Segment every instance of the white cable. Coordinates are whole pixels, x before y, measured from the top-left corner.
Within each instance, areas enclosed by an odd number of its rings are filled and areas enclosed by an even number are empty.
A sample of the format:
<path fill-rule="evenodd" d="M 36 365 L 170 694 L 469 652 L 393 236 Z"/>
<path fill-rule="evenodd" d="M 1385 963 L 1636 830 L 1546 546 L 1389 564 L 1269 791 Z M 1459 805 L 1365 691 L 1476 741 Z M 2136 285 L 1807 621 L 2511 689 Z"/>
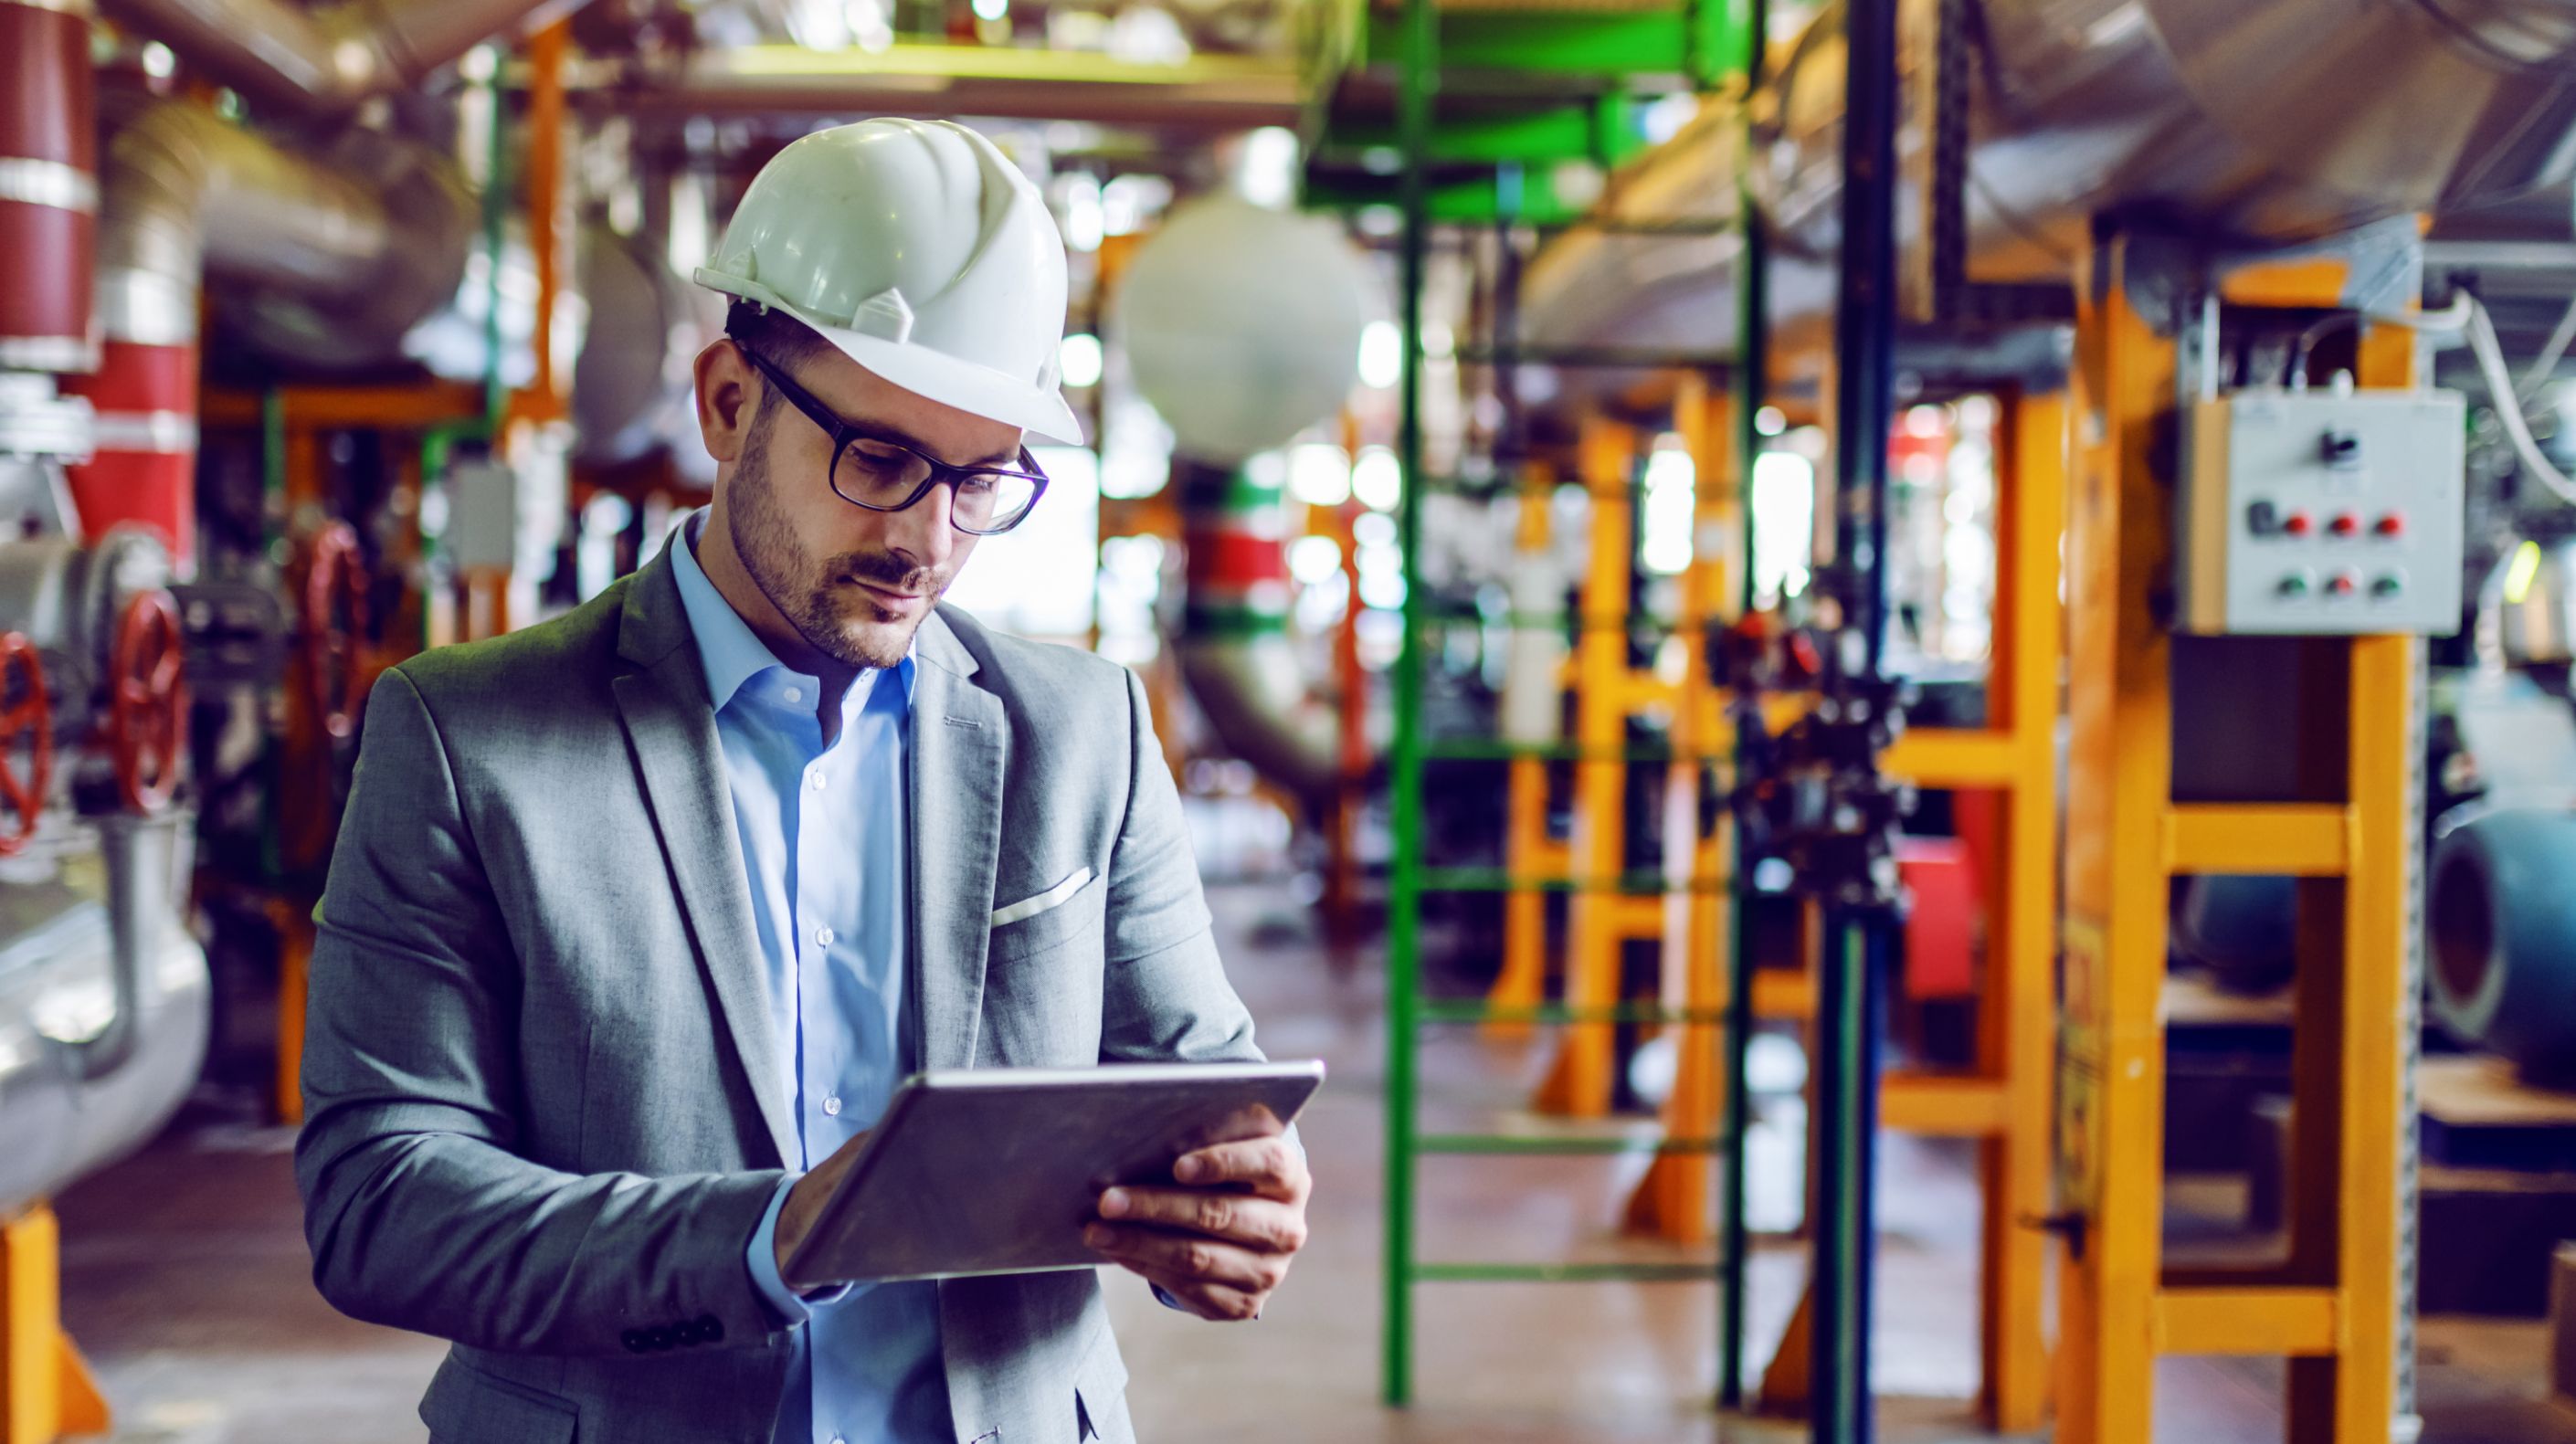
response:
<path fill-rule="evenodd" d="M 2571 300 L 2537 358 L 2527 369 L 2515 393 L 2517 400 L 2527 407 L 2531 399 L 2548 380 L 2572 343 L 2576 343 L 2576 298 Z"/>
<path fill-rule="evenodd" d="M 2461 289 L 2452 309 L 2467 306 L 2466 336 L 2499 418 L 2525 471 L 2564 502 L 2576 506 L 2576 483 L 2556 468 L 2540 450 L 2528 427 L 2501 344 L 2485 307 L 2471 292 Z"/>

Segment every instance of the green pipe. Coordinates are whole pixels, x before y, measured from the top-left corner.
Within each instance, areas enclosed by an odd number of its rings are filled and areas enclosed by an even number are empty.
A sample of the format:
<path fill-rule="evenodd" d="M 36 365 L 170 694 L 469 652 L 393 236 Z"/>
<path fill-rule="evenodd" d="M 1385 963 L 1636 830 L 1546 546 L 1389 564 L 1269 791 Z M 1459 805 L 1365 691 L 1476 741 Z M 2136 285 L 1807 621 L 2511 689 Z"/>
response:
<path fill-rule="evenodd" d="M 1405 585 L 1403 642 L 1395 668 L 1396 714 L 1391 809 L 1393 859 L 1388 938 L 1388 976 L 1386 1300 L 1382 1390 L 1386 1404 L 1401 1407 L 1411 1398 L 1416 1026 L 1419 987 L 1418 924 L 1420 851 L 1423 837 L 1421 732 L 1423 581 L 1420 567 L 1422 439 L 1422 305 L 1426 252 L 1426 188 L 1424 172 L 1437 61 L 1436 15 L 1430 0 L 1405 0 L 1398 133 L 1403 155 L 1402 330 L 1403 358 L 1398 456 L 1403 481 L 1399 511 Z"/>
<path fill-rule="evenodd" d="M 1750 1127 L 1749 1058 L 1752 980 L 1750 864 L 1739 829 L 1735 835 L 1727 959 L 1729 1016 L 1739 1021 L 1725 1030 L 1723 1147 L 1722 1153 L 1719 1407 L 1740 1410 L 1744 1401 L 1744 1350 L 1747 1318 L 1746 1136 Z M 1754 604 L 1755 513 L 1751 504 L 1753 471 L 1762 441 L 1758 418 L 1767 391 L 1767 244 L 1749 182 L 1740 180 L 1738 201 L 1742 240 L 1737 270 L 1738 336 L 1735 382 L 1736 466 L 1741 493 L 1742 557 L 1740 612 L 1749 614 Z M 1744 95 L 1751 97 L 1765 81 L 1768 0 L 1743 0 Z M 1734 766 L 1739 777 L 1744 763 L 1739 750 Z M 1743 141 L 1749 157 L 1752 142 L 1748 132 Z M 1749 175 L 1749 167 L 1738 165 L 1738 177 Z"/>

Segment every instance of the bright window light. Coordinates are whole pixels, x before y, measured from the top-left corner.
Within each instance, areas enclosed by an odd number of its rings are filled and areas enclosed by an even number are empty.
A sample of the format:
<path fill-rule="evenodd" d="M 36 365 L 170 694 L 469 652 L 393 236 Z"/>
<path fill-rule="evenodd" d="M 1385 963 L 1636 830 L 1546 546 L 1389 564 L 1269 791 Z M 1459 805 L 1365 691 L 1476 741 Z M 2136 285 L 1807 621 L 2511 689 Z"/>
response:
<path fill-rule="evenodd" d="M 1098 532 L 1099 474 L 1097 457 L 1086 448 L 1040 445 L 1029 450 L 1051 481 L 1038 507 L 1021 527 L 978 541 L 976 553 L 958 575 L 946 597 L 976 614 L 983 622 L 1020 635 L 1061 638 L 1086 634 L 1091 627 L 1099 547 Z"/>
<path fill-rule="evenodd" d="M 1291 575 L 1302 585 L 1311 586 L 1322 584 L 1341 572 L 1342 556 L 1339 540 L 1329 536 L 1310 535 L 1296 539 L 1289 544 L 1287 561 Z"/>
<path fill-rule="evenodd" d="M 1352 495 L 1352 461 L 1340 446 L 1329 443 L 1306 443 L 1295 447 L 1290 454 L 1289 489 L 1296 499 L 1310 506 L 1329 508 L 1341 506 Z"/>
<path fill-rule="evenodd" d="M 1379 512 L 1394 511 L 1401 499 L 1403 480 L 1400 464 L 1391 450 L 1381 446 L 1372 446 L 1364 449 L 1353 466 L 1350 481 L 1352 492 L 1363 504 Z"/>
<path fill-rule="evenodd" d="M 1402 335 L 1396 324 L 1385 320 L 1368 322 L 1363 329 L 1359 346 L 1358 366 L 1360 379 L 1365 386 L 1381 390 L 1395 387 L 1402 378 Z"/>
<path fill-rule="evenodd" d="M 1059 189 L 1064 239 L 1069 248 L 1079 252 L 1096 252 L 1105 236 L 1107 220 L 1101 183 L 1097 177 L 1086 172 L 1075 171 L 1060 176 L 1056 183 Z"/>
<path fill-rule="evenodd" d="M 996 22 L 1005 18 L 1009 10 L 1008 0 L 970 0 L 972 11 L 979 19 Z"/>
<path fill-rule="evenodd" d="M 1696 508 L 1694 463 L 1687 450 L 1657 449 L 1649 455 L 1644 472 L 1641 560 L 1647 571 L 1669 576 L 1688 570 L 1694 556 L 1693 535 Z"/>
<path fill-rule="evenodd" d="M 1064 338 L 1060 354 L 1061 379 L 1065 386 L 1079 389 L 1094 386 L 1100 381 L 1103 369 L 1102 345 L 1096 336 L 1085 333 L 1075 333 Z"/>
<path fill-rule="evenodd" d="M 1810 460 L 1792 451 L 1770 451 L 1758 456 L 1754 462 L 1750 501 L 1755 525 L 1754 581 L 1758 604 L 1768 606 L 1806 589 L 1812 553 L 1815 499 L 1815 467 Z"/>

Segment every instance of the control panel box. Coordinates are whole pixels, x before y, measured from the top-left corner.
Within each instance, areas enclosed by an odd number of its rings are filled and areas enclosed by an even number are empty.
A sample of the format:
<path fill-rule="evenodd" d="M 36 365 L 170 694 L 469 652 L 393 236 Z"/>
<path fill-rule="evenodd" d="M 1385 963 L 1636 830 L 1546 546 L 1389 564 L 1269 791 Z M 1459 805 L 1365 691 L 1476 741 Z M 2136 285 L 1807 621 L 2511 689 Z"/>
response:
<path fill-rule="evenodd" d="M 2303 635 L 2455 632 L 2461 622 L 2465 468 L 2465 405 L 2456 391 L 2248 391 L 2197 402 L 2187 416 L 2177 540 L 2178 630 L 2189 633 Z"/>

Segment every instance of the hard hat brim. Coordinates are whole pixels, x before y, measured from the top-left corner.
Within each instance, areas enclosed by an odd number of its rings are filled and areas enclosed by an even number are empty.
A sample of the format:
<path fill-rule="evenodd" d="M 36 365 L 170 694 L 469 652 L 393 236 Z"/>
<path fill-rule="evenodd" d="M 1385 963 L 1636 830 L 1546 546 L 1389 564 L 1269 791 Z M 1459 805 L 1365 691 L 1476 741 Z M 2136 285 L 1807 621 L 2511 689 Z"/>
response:
<path fill-rule="evenodd" d="M 1032 439 L 1072 446 L 1084 445 L 1081 423 L 1058 389 L 1039 386 L 924 346 L 895 341 L 825 322 L 762 287 L 701 267 L 692 278 L 701 286 L 786 312 L 858 364 L 892 384 L 945 406 L 1023 429 Z"/>

